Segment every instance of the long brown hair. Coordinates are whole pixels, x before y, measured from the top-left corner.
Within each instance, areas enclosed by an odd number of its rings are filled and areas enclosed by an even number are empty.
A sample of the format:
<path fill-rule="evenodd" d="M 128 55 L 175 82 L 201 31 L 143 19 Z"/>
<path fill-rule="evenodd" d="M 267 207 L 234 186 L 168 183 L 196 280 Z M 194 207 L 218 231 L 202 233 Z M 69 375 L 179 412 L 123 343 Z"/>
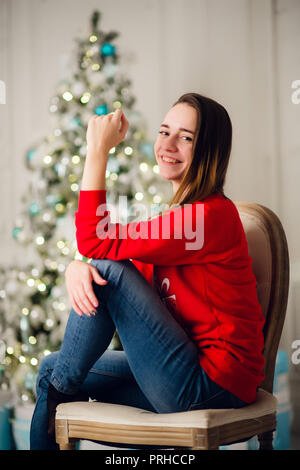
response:
<path fill-rule="evenodd" d="M 231 151 L 232 139 L 232 126 L 230 118 L 225 108 L 214 100 L 196 93 L 186 93 L 179 98 L 172 106 L 181 103 L 185 103 L 194 108 L 197 113 L 197 124 L 196 131 L 193 143 L 193 157 L 190 165 L 187 170 L 179 187 L 168 206 L 179 205 L 200 201 L 214 193 L 224 194 L 224 189 L 225 179 Z"/>

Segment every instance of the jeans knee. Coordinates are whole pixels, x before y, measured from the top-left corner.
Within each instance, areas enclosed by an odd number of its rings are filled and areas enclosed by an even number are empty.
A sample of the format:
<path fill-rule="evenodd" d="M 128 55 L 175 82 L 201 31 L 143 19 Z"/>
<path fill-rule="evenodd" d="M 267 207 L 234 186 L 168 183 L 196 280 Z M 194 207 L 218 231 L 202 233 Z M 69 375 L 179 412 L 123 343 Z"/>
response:
<path fill-rule="evenodd" d="M 51 374 L 58 356 L 58 352 L 54 352 L 44 357 L 40 363 L 38 373 L 37 380 L 36 382 L 38 388 L 41 384 L 41 380 L 45 378 L 48 382 L 49 381 Z"/>
<path fill-rule="evenodd" d="M 90 264 L 97 268 L 100 274 L 104 279 L 112 281 L 118 282 L 126 265 L 131 261 L 125 260 L 120 261 L 105 259 L 92 259 Z"/>

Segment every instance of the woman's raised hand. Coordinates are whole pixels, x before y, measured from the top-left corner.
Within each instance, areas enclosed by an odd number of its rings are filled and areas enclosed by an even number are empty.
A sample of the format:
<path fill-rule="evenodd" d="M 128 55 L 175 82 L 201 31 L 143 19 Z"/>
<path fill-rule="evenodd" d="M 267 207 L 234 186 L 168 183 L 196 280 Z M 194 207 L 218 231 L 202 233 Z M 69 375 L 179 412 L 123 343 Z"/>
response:
<path fill-rule="evenodd" d="M 124 140 L 129 126 L 129 123 L 121 109 L 117 109 L 114 113 L 99 116 L 95 115 L 89 119 L 86 137 L 88 150 L 88 154 L 100 153 L 104 151 L 108 155 L 109 150 L 117 145 Z"/>
<path fill-rule="evenodd" d="M 93 266 L 83 261 L 77 260 L 73 260 L 68 266 L 65 273 L 66 284 L 72 307 L 80 316 L 84 314 L 89 316 L 96 313 L 96 308 L 98 305 L 98 301 L 93 289 L 92 282 L 93 281 L 98 284 L 103 286 L 107 284 L 106 280 L 102 278 L 97 269 Z"/>

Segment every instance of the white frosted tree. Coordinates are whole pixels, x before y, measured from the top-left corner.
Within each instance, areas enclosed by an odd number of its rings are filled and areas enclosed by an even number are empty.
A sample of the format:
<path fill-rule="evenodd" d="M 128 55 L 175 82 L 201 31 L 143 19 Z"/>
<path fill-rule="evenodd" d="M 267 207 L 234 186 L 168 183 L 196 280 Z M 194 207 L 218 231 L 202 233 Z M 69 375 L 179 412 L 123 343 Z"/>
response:
<path fill-rule="evenodd" d="M 86 153 L 86 131 L 89 118 L 94 114 L 103 115 L 122 107 L 130 125 L 126 138 L 118 147 L 111 149 L 108 161 L 106 177 L 107 201 L 118 210 L 119 195 L 127 195 L 128 211 L 118 215 L 120 222 L 136 219 L 136 214 L 131 209 L 135 203 L 142 202 L 149 210 L 148 216 L 160 210 L 169 189 L 158 176 L 158 169 L 153 152 L 153 144 L 147 140 L 145 123 L 141 114 L 135 108 L 135 99 L 131 89 L 131 83 L 119 62 L 118 47 L 114 44 L 119 34 L 114 31 L 105 32 L 99 27 L 100 13 L 95 11 L 91 17 L 89 34 L 84 38 L 77 39 L 77 48 L 72 61 L 73 66 L 69 76 L 57 84 L 57 89 L 49 104 L 51 131 L 42 139 L 27 150 L 25 160 L 27 169 L 30 173 L 29 187 L 22 199 L 23 210 L 16 218 L 13 237 L 30 255 L 30 263 L 21 267 L 14 266 L 0 269 L 0 377 L 2 389 L 14 388 L 22 401 L 34 400 L 34 384 L 38 366 L 42 358 L 50 352 L 59 349 L 70 307 L 65 285 L 64 271 L 72 259 L 85 259 L 78 253 L 75 236 L 74 214 L 77 209 L 79 191 Z M 110 347 L 115 348 L 121 347 L 116 334 Z"/>

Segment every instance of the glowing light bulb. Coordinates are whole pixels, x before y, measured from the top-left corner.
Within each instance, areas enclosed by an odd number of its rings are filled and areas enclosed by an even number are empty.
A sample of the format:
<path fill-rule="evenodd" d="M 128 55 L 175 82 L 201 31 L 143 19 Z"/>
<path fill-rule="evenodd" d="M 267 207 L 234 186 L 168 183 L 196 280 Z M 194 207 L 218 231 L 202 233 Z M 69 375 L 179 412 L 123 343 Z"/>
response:
<path fill-rule="evenodd" d="M 52 157 L 50 155 L 46 155 L 43 160 L 45 164 L 51 164 L 52 160 Z"/>
<path fill-rule="evenodd" d="M 142 162 L 139 167 L 140 167 L 140 169 L 141 171 L 146 172 L 148 169 L 148 164 L 144 162 Z"/>
<path fill-rule="evenodd" d="M 44 283 L 40 283 L 38 286 L 38 290 L 41 292 L 44 292 L 46 289 L 46 285 Z"/>
<path fill-rule="evenodd" d="M 124 153 L 127 155 L 131 155 L 133 152 L 133 151 L 132 147 L 128 146 L 124 149 Z"/>
<path fill-rule="evenodd" d="M 43 245 L 45 241 L 44 237 L 42 236 L 38 236 L 37 238 L 36 236 L 36 241 L 37 245 Z"/>
<path fill-rule="evenodd" d="M 113 104 L 113 107 L 116 109 L 118 109 L 122 107 L 122 103 L 121 102 L 117 100 L 117 102 L 116 100 Z"/>
<path fill-rule="evenodd" d="M 46 321 L 46 325 L 48 328 L 52 328 L 54 324 L 54 321 L 51 319 L 47 319 Z"/>
<path fill-rule="evenodd" d="M 70 188 L 71 188 L 72 191 L 75 192 L 79 189 L 79 185 L 75 183 L 73 183 Z"/>
<path fill-rule="evenodd" d="M 60 272 L 64 272 L 66 268 L 65 265 L 64 266 L 61 262 L 57 267 L 58 271 Z"/>
<path fill-rule="evenodd" d="M 72 92 L 71 94 L 69 91 L 67 91 L 62 94 L 64 95 L 62 95 L 64 100 L 67 101 L 71 101 L 73 98 Z"/>
<path fill-rule="evenodd" d="M 43 221 L 48 222 L 51 220 L 51 216 L 50 213 L 46 212 L 47 213 L 44 213 L 42 217 L 43 219 Z"/>
<path fill-rule="evenodd" d="M 91 97 L 91 94 L 89 92 L 85 92 L 82 96 L 80 100 L 83 104 L 88 103 Z"/>
<path fill-rule="evenodd" d="M 77 164 L 80 163 L 80 157 L 77 155 L 73 155 L 72 158 L 72 162 L 73 164 Z"/>
<path fill-rule="evenodd" d="M 57 203 L 55 206 L 55 208 L 57 212 L 61 212 L 61 214 L 64 210 L 64 205 L 60 203 Z"/>
<path fill-rule="evenodd" d="M 137 192 L 135 195 L 135 199 L 137 199 L 139 201 L 143 199 L 144 197 L 144 196 L 141 192 Z"/>

